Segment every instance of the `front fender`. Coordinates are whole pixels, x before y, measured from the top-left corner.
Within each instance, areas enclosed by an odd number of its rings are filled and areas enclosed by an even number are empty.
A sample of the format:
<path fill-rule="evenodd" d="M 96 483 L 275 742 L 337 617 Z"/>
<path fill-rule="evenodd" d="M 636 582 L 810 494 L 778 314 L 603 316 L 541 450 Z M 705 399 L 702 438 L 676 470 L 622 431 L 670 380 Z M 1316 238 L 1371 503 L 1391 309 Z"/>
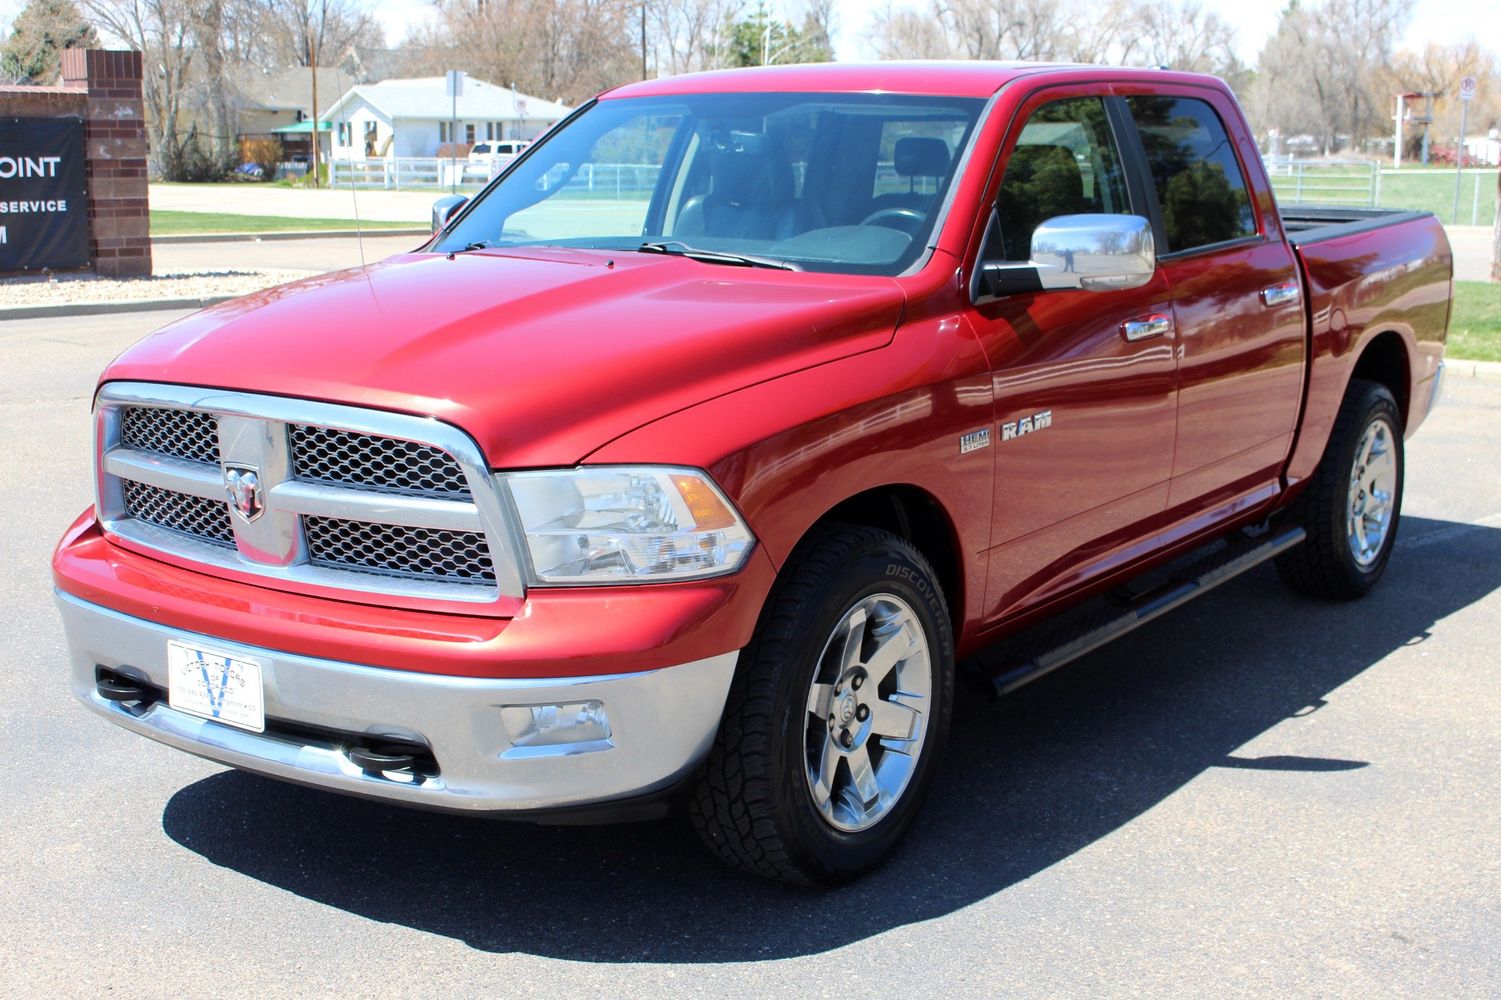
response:
<path fill-rule="evenodd" d="M 886 347 L 764 382 L 672 414 L 617 439 L 588 456 L 586 463 L 676 463 L 707 469 L 742 512 L 778 570 L 805 534 L 825 513 L 852 496 L 886 485 L 912 485 L 930 494 L 950 518 L 961 550 L 966 597 L 965 620 L 977 618 L 984 591 L 983 553 L 988 548 L 994 478 L 994 449 L 987 446 L 961 454 L 960 439 L 965 433 L 993 428 L 993 397 L 990 372 L 978 345 L 954 316 L 906 325 Z"/>

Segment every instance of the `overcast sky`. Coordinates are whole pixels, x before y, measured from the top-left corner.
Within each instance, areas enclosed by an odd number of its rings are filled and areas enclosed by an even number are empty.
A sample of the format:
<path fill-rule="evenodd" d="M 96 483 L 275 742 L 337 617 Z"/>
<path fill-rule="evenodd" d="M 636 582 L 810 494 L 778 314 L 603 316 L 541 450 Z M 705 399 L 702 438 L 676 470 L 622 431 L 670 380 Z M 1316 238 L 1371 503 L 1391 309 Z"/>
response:
<path fill-rule="evenodd" d="M 1415 48 L 1431 42 L 1452 43 L 1471 35 L 1494 46 L 1501 37 L 1501 4 L 1493 0 L 1473 0 L 1463 5 L 1463 15 L 1456 15 L 1456 0 L 1419 0 L 1404 44 Z M 1275 26 L 1278 4 L 1264 0 L 1203 0 L 1204 5 L 1229 21 L 1236 29 L 1242 60 L 1253 65 L 1258 51 Z M 838 18 L 835 53 L 840 60 L 857 60 L 871 57 L 865 38 L 874 4 L 857 0 L 837 0 Z M 397 44 L 410 28 L 421 21 L 432 8 L 432 0 L 381 0 L 377 7 L 391 44 Z M 24 5 L 24 0 L 0 0 L 0 29 L 8 34 L 10 21 Z M 773 11 L 790 5 L 769 0 Z"/>

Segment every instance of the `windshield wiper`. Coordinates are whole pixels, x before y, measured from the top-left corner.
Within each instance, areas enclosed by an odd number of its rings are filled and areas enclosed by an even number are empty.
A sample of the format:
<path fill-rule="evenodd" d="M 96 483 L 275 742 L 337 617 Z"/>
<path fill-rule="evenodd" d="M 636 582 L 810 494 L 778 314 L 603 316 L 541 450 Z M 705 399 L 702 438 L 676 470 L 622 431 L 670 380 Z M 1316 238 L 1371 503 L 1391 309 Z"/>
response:
<path fill-rule="evenodd" d="M 489 248 L 495 245 L 488 240 L 478 240 L 470 243 L 463 248 L 465 252 Z"/>
<path fill-rule="evenodd" d="M 639 245 L 637 252 L 680 256 L 706 263 L 736 266 L 757 267 L 797 271 L 802 270 L 798 265 L 784 260 L 754 255 L 740 254 L 696 248 L 679 241 L 645 242 Z"/>

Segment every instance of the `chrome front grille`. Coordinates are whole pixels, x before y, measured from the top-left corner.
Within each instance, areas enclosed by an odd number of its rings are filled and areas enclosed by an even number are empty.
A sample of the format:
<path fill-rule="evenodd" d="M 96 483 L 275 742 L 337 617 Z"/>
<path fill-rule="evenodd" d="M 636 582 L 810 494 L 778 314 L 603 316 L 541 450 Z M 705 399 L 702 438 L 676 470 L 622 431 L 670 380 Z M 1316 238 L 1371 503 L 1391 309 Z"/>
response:
<path fill-rule="evenodd" d="M 131 517 L 160 527 L 231 548 L 236 544 L 227 504 L 134 481 L 124 480 L 122 486 L 125 510 Z"/>
<path fill-rule="evenodd" d="M 267 576 L 295 589 L 339 588 L 355 595 L 397 595 L 409 598 L 482 602 L 523 593 L 495 484 L 474 441 L 452 426 L 430 419 L 289 399 L 174 386 L 110 383 L 100 391 L 97 410 L 100 519 L 117 540 L 191 559 L 207 566 Z M 237 472 L 239 512 L 230 502 L 225 469 Z M 243 486 L 249 471 L 260 486 L 247 494 Z"/>
<path fill-rule="evenodd" d="M 121 439 L 124 444 L 136 450 L 169 456 L 205 464 L 218 465 L 220 461 L 217 422 L 211 413 L 164 407 L 129 406 L 121 412 Z"/>
<path fill-rule="evenodd" d="M 354 568 L 369 572 L 404 577 L 432 578 L 493 584 L 495 579 L 493 564 L 485 538 L 479 532 L 457 532 L 311 516 L 304 519 L 310 561 L 316 564 Z"/>
<path fill-rule="evenodd" d="M 470 493 L 463 471 L 455 459 L 441 450 L 419 442 L 355 433 L 332 428 L 293 424 L 289 428 L 294 473 L 298 479 L 406 495 L 468 497 Z"/>

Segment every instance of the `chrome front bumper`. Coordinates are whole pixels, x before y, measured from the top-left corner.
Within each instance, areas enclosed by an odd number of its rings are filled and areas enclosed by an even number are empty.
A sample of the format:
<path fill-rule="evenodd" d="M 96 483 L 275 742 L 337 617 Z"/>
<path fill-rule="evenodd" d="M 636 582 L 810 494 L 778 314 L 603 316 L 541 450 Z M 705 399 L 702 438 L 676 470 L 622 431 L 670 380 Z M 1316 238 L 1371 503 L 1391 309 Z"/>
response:
<path fill-rule="evenodd" d="M 484 679 L 406 672 L 307 657 L 200 636 L 122 614 L 59 592 L 56 596 L 67 633 L 74 695 L 93 711 L 129 730 L 220 763 L 300 783 L 368 797 L 433 808 L 517 814 L 589 806 L 646 795 L 674 785 L 705 755 L 717 730 L 738 655 L 732 652 L 685 664 L 632 674 L 552 679 Z M 163 699 L 143 708 L 106 700 L 97 691 L 100 667 L 166 691 L 168 639 L 203 645 L 262 662 L 267 731 L 261 735 L 175 711 Z M 506 726 L 521 706 L 599 701 L 609 718 L 609 738 L 549 746 L 518 746 Z M 353 763 L 336 734 L 361 734 L 427 745 L 437 763 L 437 774 L 370 772 Z"/>

